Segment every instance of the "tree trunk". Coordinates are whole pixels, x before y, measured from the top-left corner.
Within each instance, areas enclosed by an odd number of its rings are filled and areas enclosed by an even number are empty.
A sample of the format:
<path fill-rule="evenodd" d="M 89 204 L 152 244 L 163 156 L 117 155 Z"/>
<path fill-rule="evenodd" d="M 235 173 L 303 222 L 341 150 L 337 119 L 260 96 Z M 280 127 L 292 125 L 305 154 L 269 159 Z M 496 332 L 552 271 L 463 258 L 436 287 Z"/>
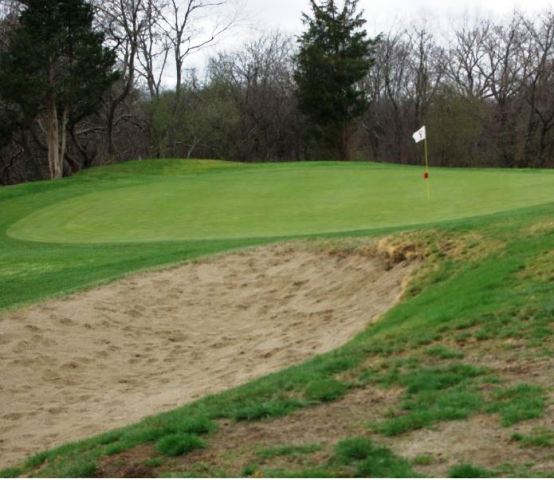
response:
<path fill-rule="evenodd" d="M 56 103 L 55 98 L 51 97 L 48 101 L 47 129 L 48 165 L 51 179 L 58 179 L 63 177 L 63 167 L 67 141 L 67 134 L 68 110 L 64 108 L 61 121 L 61 126 L 58 116 L 58 109 Z"/>
<path fill-rule="evenodd" d="M 67 107 L 64 107 L 62 117 L 61 128 L 59 132 L 60 141 L 59 148 L 59 155 L 58 159 L 59 161 L 59 165 L 60 177 L 63 176 L 63 171 L 67 141 L 67 130 L 68 116 L 68 111 Z"/>
<path fill-rule="evenodd" d="M 348 125 L 341 125 L 340 131 L 339 148 L 339 152 L 340 160 L 345 161 L 350 160 L 349 141 L 349 132 Z"/>
<path fill-rule="evenodd" d="M 48 100 L 47 135 L 48 159 L 49 170 L 51 179 L 61 178 L 62 174 L 60 166 L 60 160 L 59 156 L 60 152 L 59 145 L 59 127 L 57 107 L 56 102 L 54 97 L 52 97 Z"/>

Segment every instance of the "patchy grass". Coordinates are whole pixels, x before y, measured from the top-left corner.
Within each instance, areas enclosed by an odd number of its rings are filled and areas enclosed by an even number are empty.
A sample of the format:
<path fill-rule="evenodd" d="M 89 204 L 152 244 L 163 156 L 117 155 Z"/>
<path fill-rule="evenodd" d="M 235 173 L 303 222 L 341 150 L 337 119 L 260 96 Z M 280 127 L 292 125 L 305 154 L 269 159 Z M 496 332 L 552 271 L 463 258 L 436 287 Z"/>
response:
<path fill-rule="evenodd" d="M 184 433 L 200 435 L 203 434 L 211 433 L 217 430 L 217 425 L 213 421 L 206 417 L 199 416 L 199 417 L 186 418 L 181 421 L 177 421 L 176 426 L 176 430 L 180 430 Z"/>
<path fill-rule="evenodd" d="M 277 417 L 285 416 L 304 405 L 304 403 L 298 400 L 285 398 L 284 399 L 265 401 L 258 401 L 252 400 L 246 404 L 237 406 L 231 413 L 231 418 L 232 418 L 238 421 L 252 421 Z"/>
<path fill-rule="evenodd" d="M 480 410 L 483 400 L 478 388 L 478 379 L 486 373 L 486 369 L 464 364 L 453 364 L 435 367 L 415 367 L 413 361 L 409 361 L 399 368 L 397 363 L 380 375 L 375 376 L 375 381 L 385 386 L 399 385 L 405 387 L 405 395 L 399 411 L 391 413 L 391 417 L 373 425 L 374 429 L 383 435 L 390 436 L 400 435 L 409 431 L 425 428 L 442 421 L 464 419 Z"/>
<path fill-rule="evenodd" d="M 15 478 L 20 476 L 24 473 L 22 468 L 8 468 L 6 469 L 0 470 L 0 478 Z"/>
<path fill-rule="evenodd" d="M 409 462 L 395 455 L 389 448 L 375 445 L 373 441 L 368 438 L 362 437 L 358 437 L 344 440 L 338 443 L 333 461 L 341 465 L 354 466 L 356 477 L 412 477 L 416 476 L 415 472 L 411 469 Z"/>
<path fill-rule="evenodd" d="M 549 448 L 554 447 L 554 431 L 544 428 L 536 429 L 528 435 L 525 435 L 520 433 L 516 433 L 511 436 L 512 440 L 519 442 L 522 446 L 529 447 Z"/>
<path fill-rule="evenodd" d="M 155 468 L 160 467 L 164 464 L 164 459 L 160 457 L 155 457 L 149 459 L 144 462 L 144 466 L 151 468 Z"/>
<path fill-rule="evenodd" d="M 255 475 L 258 471 L 258 466 L 256 465 L 247 465 L 242 471 L 241 477 L 250 477 Z"/>
<path fill-rule="evenodd" d="M 422 454 L 424 455 L 419 455 L 412 459 L 411 461 L 413 465 L 418 466 L 428 466 L 434 463 L 434 458 L 430 455 Z"/>
<path fill-rule="evenodd" d="M 97 467 L 96 462 L 84 459 L 86 460 L 75 461 L 65 466 L 61 471 L 61 477 L 78 478 L 91 478 L 96 476 L 97 472 Z"/>
<path fill-rule="evenodd" d="M 260 458 L 267 459 L 276 457 L 289 456 L 301 456 L 317 452 L 321 450 L 322 446 L 318 444 L 309 444 L 307 445 L 285 445 L 269 448 L 265 448 L 257 452 L 257 454 Z"/>
<path fill-rule="evenodd" d="M 196 436 L 187 434 L 173 434 L 161 438 L 156 444 L 156 449 L 158 452 L 170 457 L 180 456 L 181 455 L 205 447 L 205 442 L 200 438 Z"/>
<path fill-rule="evenodd" d="M 468 464 L 462 464 L 452 467 L 449 471 L 449 478 L 489 478 L 494 477 L 494 474 L 486 469 Z"/>
<path fill-rule="evenodd" d="M 438 358 L 443 360 L 456 359 L 463 359 L 465 355 L 461 351 L 454 349 L 441 345 L 434 345 L 426 350 L 427 355 Z"/>
<path fill-rule="evenodd" d="M 329 378 L 310 382 L 306 388 L 305 397 L 309 400 L 323 402 L 333 401 L 342 397 L 348 390 L 348 385 L 333 378 Z"/>
<path fill-rule="evenodd" d="M 488 412 L 500 414 L 502 425 L 508 427 L 520 422 L 527 420 L 539 418 L 544 414 L 546 400 L 544 389 L 538 386 L 524 384 L 509 388 L 497 390 L 493 395 L 494 399 L 492 403 L 487 409 Z"/>
<path fill-rule="evenodd" d="M 338 463 L 344 464 L 348 464 L 352 462 L 364 460 L 371 455 L 375 448 L 372 440 L 366 437 L 359 437 L 355 438 L 347 439 L 338 443 L 335 452 L 335 457 Z"/>

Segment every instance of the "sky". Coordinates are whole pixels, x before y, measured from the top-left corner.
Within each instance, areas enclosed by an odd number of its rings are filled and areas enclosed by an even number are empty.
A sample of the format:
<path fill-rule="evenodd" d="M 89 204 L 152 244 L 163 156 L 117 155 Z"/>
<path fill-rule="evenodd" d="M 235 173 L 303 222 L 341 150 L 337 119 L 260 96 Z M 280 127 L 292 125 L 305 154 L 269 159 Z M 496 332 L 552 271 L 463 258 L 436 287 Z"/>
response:
<path fill-rule="evenodd" d="M 523 11 L 534 12 L 554 6 L 554 0 L 409 0 L 360 0 L 359 6 L 365 11 L 369 29 L 374 28 L 378 31 L 386 29 L 386 25 L 401 20 L 423 17 L 458 17 L 468 14 L 481 13 L 485 15 L 498 16 L 509 14 L 515 9 Z M 301 11 L 309 11 L 309 2 L 305 0 L 243 0 L 245 10 L 251 12 L 254 21 L 264 27 L 285 29 L 296 33 L 301 27 Z"/>
<path fill-rule="evenodd" d="M 532 14 L 548 9 L 554 9 L 554 0 L 360 0 L 359 5 L 365 12 L 368 32 L 372 35 L 409 25 L 414 22 L 426 22 L 438 30 L 448 30 L 449 26 L 466 18 L 483 17 L 506 18 L 515 10 Z M 232 31 L 222 38 L 213 46 L 202 51 L 189 59 L 189 67 L 202 70 L 208 58 L 219 50 L 233 50 L 250 39 L 258 37 L 263 33 L 276 30 L 295 35 L 302 31 L 301 14 L 309 11 L 309 0 L 232 0 L 240 3 L 241 20 Z"/>

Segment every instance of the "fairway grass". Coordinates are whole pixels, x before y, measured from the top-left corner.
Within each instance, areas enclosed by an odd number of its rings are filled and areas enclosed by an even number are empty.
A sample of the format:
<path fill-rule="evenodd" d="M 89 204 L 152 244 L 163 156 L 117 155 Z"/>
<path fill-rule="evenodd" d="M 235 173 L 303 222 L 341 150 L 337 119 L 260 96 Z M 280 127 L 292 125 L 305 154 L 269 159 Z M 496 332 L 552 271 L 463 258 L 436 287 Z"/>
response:
<path fill-rule="evenodd" d="M 340 476 L 369 476 L 444 475 L 554 476 L 549 436 L 552 429 L 554 346 L 554 172 L 479 170 L 437 170 L 433 175 L 433 200 L 428 203 L 420 168 L 361 164 L 223 165 L 219 163 L 162 161 L 134 163 L 95 170 L 68 180 L 0 189 L 0 309 L 76 290 L 137 271 L 233 249 L 314 234 L 347 255 L 353 244 L 343 236 L 371 237 L 389 235 L 389 242 L 421 256 L 422 266 L 400 304 L 342 348 L 283 371 L 112 432 L 37 455 L 0 475 L 61 476 Z M 199 200 L 189 194 L 189 188 L 210 198 L 195 231 L 177 224 L 161 226 L 164 188 L 168 196 L 172 218 Z M 232 217 L 237 205 L 264 191 L 285 198 L 258 200 L 266 206 L 248 218 Z M 97 228 L 115 229 L 119 223 L 109 214 L 112 202 L 123 204 L 115 217 L 130 215 L 140 224 L 131 239 L 123 225 L 114 236 Z M 308 218 L 302 202 L 341 205 L 343 197 L 350 210 L 318 209 L 324 220 Z M 284 178 L 299 186 L 303 176 L 322 188 L 321 192 L 286 190 Z M 63 234 L 45 224 L 57 208 Z M 265 219 L 279 218 L 289 208 L 291 229 Z M 185 435 L 199 436 L 198 447 L 186 453 Z M 209 422 L 205 432 L 187 431 L 186 424 Z M 155 188 L 150 214 L 139 213 L 148 207 L 148 184 Z M 228 218 L 219 217 L 216 198 L 221 193 L 230 197 L 219 204 Z M 298 230 L 302 216 L 310 229 Z M 90 207 L 95 226 L 86 221 Z M 104 208 L 105 220 L 94 208 Z M 160 230 L 148 239 L 148 229 Z M 370 185 L 366 199 L 360 192 Z M 125 199 L 134 197 L 136 209 Z"/>
<path fill-rule="evenodd" d="M 10 226 L 7 232 L 13 238 L 32 241 L 59 243 L 114 243 L 211 240 L 295 236 L 416 225 L 465 218 L 546 203 L 554 200 L 554 173 L 546 172 L 483 171 L 437 169 L 433 171 L 432 198 L 429 202 L 419 169 L 411 167 L 381 168 L 374 164 L 315 164 L 264 165 L 248 168 L 216 168 L 209 174 L 176 175 L 151 177 L 135 186 L 101 188 L 92 193 L 70 197 L 37 210 Z"/>

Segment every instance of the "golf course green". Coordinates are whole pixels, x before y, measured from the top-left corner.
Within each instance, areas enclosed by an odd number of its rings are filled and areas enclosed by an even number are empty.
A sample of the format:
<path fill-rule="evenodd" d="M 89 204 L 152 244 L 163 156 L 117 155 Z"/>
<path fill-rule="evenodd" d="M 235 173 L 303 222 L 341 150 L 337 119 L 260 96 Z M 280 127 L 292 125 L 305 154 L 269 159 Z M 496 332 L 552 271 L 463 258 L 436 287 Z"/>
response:
<path fill-rule="evenodd" d="M 412 225 L 464 218 L 546 203 L 554 200 L 554 176 L 551 172 L 482 170 L 438 169 L 433 170 L 431 189 L 432 195 L 429 201 L 420 169 L 412 167 L 397 167 L 353 163 L 341 164 L 306 163 L 217 169 L 208 174 L 187 174 L 159 175 L 137 185 L 115 188 L 103 188 L 88 194 L 72 196 L 35 211 L 10 226 L 7 235 L 22 240 L 65 243 L 102 243 L 251 238 L 304 235 Z"/>

